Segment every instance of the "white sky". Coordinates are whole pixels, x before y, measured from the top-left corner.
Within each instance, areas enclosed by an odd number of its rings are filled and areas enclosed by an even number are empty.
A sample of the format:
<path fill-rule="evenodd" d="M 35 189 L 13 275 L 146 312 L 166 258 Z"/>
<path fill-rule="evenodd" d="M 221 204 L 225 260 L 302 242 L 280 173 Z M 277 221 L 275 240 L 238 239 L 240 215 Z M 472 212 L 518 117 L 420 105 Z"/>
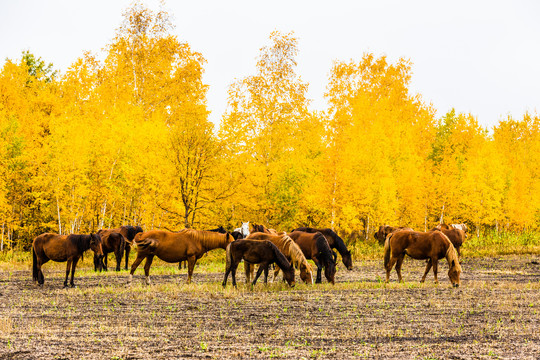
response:
<path fill-rule="evenodd" d="M 434 104 L 440 117 L 454 106 L 458 112 L 473 113 L 482 125 L 491 127 L 509 114 L 520 119 L 525 111 L 536 113 L 540 108 L 540 2 L 534 1 L 323 1 L 169 1 L 165 5 L 174 18 L 176 35 L 207 59 L 205 82 L 209 85 L 208 102 L 212 121 L 218 122 L 226 108 L 228 85 L 235 80 L 255 73 L 255 63 L 261 47 L 269 44 L 269 34 L 274 30 L 285 32 L 294 31 L 299 40 L 298 73 L 308 84 L 313 109 L 324 109 L 326 105 L 323 97 L 333 60 L 359 60 L 364 52 L 372 52 L 378 56 L 386 54 L 393 63 L 401 56 L 413 61 L 412 91 L 420 93 L 425 101 Z M 97 54 L 110 42 L 122 20 L 122 12 L 131 4 L 130 0 L 86 1 L 0 0 L 0 67 L 6 58 L 19 59 L 23 50 L 28 50 L 62 72 L 87 50 Z M 158 9 L 157 1 L 143 1 L 151 9 Z"/>

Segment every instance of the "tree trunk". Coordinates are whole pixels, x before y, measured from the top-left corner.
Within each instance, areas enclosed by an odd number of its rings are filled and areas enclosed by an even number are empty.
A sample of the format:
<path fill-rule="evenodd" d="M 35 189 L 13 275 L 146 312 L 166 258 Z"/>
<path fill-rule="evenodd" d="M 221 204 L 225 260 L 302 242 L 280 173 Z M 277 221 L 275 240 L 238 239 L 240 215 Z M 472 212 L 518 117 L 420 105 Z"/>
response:
<path fill-rule="evenodd" d="M 57 208 L 58 224 L 59 227 L 58 232 L 60 234 L 62 234 L 61 215 L 60 214 L 59 202 L 58 195 L 56 195 Z"/>
<path fill-rule="evenodd" d="M 5 221 L 3 221 L 2 226 L 2 231 L 0 247 L 0 251 L 3 251 L 4 245 L 4 233 L 5 225 Z"/>

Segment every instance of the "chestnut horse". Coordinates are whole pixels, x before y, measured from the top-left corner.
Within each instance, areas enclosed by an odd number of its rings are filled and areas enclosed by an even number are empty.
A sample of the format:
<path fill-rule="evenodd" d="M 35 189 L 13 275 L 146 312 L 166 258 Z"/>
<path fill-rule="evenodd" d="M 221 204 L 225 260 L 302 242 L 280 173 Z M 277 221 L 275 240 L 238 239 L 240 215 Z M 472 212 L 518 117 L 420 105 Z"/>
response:
<path fill-rule="evenodd" d="M 409 230 L 413 231 L 413 229 L 408 227 L 395 227 L 387 225 L 384 225 L 380 226 L 378 231 L 374 234 L 374 238 L 378 241 L 380 245 L 384 246 L 386 238 L 388 235 L 394 232 L 402 230 Z"/>
<path fill-rule="evenodd" d="M 347 248 L 342 238 L 338 236 L 336 232 L 329 228 L 318 229 L 314 228 L 306 227 L 300 227 L 292 231 L 301 231 L 310 233 L 314 233 L 319 232 L 323 234 L 327 240 L 329 245 L 331 249 L 336 249 L 340 254 L 342 258 L 342 262 L 348 270 L 353 270 L 353 264 L 351 254 Z"/>
<path fill-rule="evenodd" d="M 295 231 L 286 235 L 289 236 L 296 242 L 302 251 L 306 259 L 312 259 L 317 267 L 317 272 L 316 283 L 322 283 L 322 278 L 321 274 L 324 267 L 326 279 L 333 284 L 335 283 L 334 277 L 335 277 L 336 268 L 333 253 L 325 237 L 320 232 L 312 233 L 308 233 L 299 231 Z"/>
<path fill-rule="evenodd" d="M 228 232 L 220 225 L 218 228 L 214 229 L 204 230 L 206 231 L 215 232 L 224 234 Z M 178 269 L 181 270 L 183 266 L 184 269 L 188 268 L 187 267 L 187 260 L 179 262 L 179 264 Z M 232 236 L 236 239 L 238 237 Z M 239 233 L 241 237 L 241 235 L 239 232 L 238 235 Z"/>
<path fill-rule="evenodd" d="M 134 241 L 137 247 L 137 257 L 131 268 L 128 284 L 131 283 L 133 274 L 143 259 L 146 258 L 146 262 L 144 267 L 146 279 L 146 283 L 150 285 L 149 272 L 154 256 L 166 262 L 175 263 L 186 260 L 188 261 L 188 278 L 187 282 L 191 283 L 192 276 L 196 261 L 209 251 L 218 248 L 226 249 L 227 245 L 231 243 L 234 239 L 229 233 L 224 234 L 207 231 L 202 231 L 191 229 L 184 229 L 178 232 L 172 232 L 160 230 L 154 230 L 137 234 Z"/>
<path fill-rule="evenodd" d="M 128 263 L 129 255 L 131 248 L 133 240 L 136 234 L 143 232 L 143 229 L 139 226 L 124 225 L 126 226 L 121 226 L 117 228 L 111 229 L 103 229 L 98 232 L 103 239 L 109 234 L 114 233 L 119 233 L 124 237 L 125 267 L 126 271 L 128 268 Z"/>
<path fill-rule="evenodd" d="M 247 239 L 252 240 L 267 240 L 273 242 L 283 254 L 291 264 L 300 270 L 300 277 L 304 282 L 313 284 L 313 272 L 311 266 L 308 262 L 299 246 L 288 236 L 284 234 L 280 235 L 274 235 L 266 233 L 256 232 L 252 232 Z M 254 269 L 254 265 L 245 262 L 246 281 L 249 282 Z M 281 268 L 276 267 L 274 273 L 274 278 L 275 280 Z"/>
<path fill-rule="evenodd" d="M 68 287 L 68 278 L 71 270 L 71 275 L 70 286 L 75 288 L 74 281 L 74 275 L 77 263 L 86 250 L 90 249 L 99 257 L 103 255 L 101 240 L 100 236 L 96 234 L 84 235 L 70 234 L 72 235 L 61 235 L 49 233 L 45 233 L 36 237 L 33 241 L 32 247 L 33 261 L 33 280 L 38 282 L 41 287 L 44 282 L 44 277 L 41 266 L 50 260 L 61 262 L 67 261 L 66 274 L 64 283 L 64 287 Z M 99 258 L 100 262 L 101 265 L 101 258 Z"/>
<path fill-rule="evenodd" d="M 227 247 L 226 260 L 226 269 L 224 279 L 222 285 L 226 286 L 228 276 L 232 271 L 232 283 L 236 288 L 236 271 L 239 264 L 242 259 L 251 264 L 261 264 L 251 285 L 254 286 L 263 271 L 265 275 L 265 283 L 267 283 L 269 265 L 274 263 L 282 269 L 284 274 L 284 278 L 291 287 L 294 287 L 295 281 L 294 266 L 288 262 L 286 258 L 280 251 L 271 241 L 263 240 L 264 241 L 244 239 L 246 240 L 237 240 L 233 242 Z"/>
<path fill-rule="evenodd" d="M 386 282 L 388 282 L 392 268 L 395 264 L 399 282 L 403 281 L 401 274 L 401 269 L 404 257 L 407 255 L 417 260 L 430 259 L 427 265 L 423 276 L 420 282 L 424 282 L 427 274 L 432 266 L 436 284 L 438 281 L 437 275 L 438 265 L 438 260 L 446 257 L 449 267 L 448 275 L 453 286 L 455 287 L 459 286 L 461 269 L 456 250 L 446 235 L 439 231 L 421 232 L 403 230 L 392 233 L 386 238 L 385 245 L 384 264 L 386 271 Z"/>
<path fill-rule="evenodd" d="M 121 262 L 125 249 L 126 243 L 126 239 L 121 233 L 108 231 L 109 230 L 100 230 L 97 234 L 101 237 L 102 243 L 103 257 L 100 257 L 96 254 L 94 254 L 94 271 L 101 271 L 102 267 L 106 272 L 108 269 L 108 262 L 107 258 L 109 253 L 114 253 L 116 260 L 116 271 L 120 271 L 121 266 Z"/>
<path fill-rule="evenodd" d="M 268 234 L 274 235 L 278 235 L 278 233 L 276 230 L 267 228 L 263 225 L 262 224 L 258 225 L 256 224 L 252 224 L 253 228 L 253 232 L 267 233 Z"/>

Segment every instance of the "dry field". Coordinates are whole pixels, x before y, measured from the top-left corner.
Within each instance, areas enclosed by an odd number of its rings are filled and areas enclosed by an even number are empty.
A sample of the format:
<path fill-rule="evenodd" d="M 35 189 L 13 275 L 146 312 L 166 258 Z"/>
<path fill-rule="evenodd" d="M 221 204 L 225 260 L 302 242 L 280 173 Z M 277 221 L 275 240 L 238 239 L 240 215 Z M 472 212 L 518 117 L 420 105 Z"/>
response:
<path fill-rule="evenodd" d="M 31 280 L 31 269 L 10 271 L 3 266 L 0 271 L 0 359 L 94 359 L 247 358 L 324 358 L 347 359 L 367 358 L 394 359 L 540 359 L 540 257 L 533 255 L 492 258 L 467 258 L 463 260 L 462 287 L 453 290 L 446 275 L 447 267 L 445 260 L 441 265 L 439 286 L 434 285 L 432 274 L 425 285 L 418 284 L 424 263 L 407 259 L 404 264 L 405 284 L 397 284 L 395 271 L 388 286 L 380 281 L 384 275 L 381 261 L 358 261 L 353 271 L 346 271 L 341 265 L 336 276 L 338 283 L 310 286 L 299 284 L 292 290 L 281 283 L 267 285 L 259 284 L 252 290 L 243 284 L 243 274 L 239 274 L 240 287 L 221 289 L 223 264 L 203 264 L 196 269 L 194 284 L 185 285 L 186 273 L 157 261 L 152 268 L 152 286 L 142 285 L 142 268 L 138 268 L 133 286 L 126 286 L 127 272 L 94 274 L 87 260 L 77 273 L 76 289 L 62 289 L 63 275 L 62 264 L 44 265 L 45 283 L 43 288 L 36 287 Z"/>

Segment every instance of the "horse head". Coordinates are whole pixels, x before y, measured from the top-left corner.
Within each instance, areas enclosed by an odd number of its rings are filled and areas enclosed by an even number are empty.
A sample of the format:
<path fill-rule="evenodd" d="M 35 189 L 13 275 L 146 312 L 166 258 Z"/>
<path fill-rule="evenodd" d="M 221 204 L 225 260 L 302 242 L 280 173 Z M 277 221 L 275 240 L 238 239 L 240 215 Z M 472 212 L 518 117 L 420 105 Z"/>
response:
<path fill-rule="evenodd" d="M 313 276 L 313 272 L 311 267 L 308 263 L 304 264 L 300 264 L 300 277 L 305 283 L 309 283 L 313 284 L 314 283 Z"/>
<path fill-rule="evenodd" d="M 454 247 L 452 245 L 447 252 L 447 259 L 449 267 L 448 275 L 453 287 L 459 287 L 460 281 L 461 267 L 459 263 L 457 253 Z"/>

